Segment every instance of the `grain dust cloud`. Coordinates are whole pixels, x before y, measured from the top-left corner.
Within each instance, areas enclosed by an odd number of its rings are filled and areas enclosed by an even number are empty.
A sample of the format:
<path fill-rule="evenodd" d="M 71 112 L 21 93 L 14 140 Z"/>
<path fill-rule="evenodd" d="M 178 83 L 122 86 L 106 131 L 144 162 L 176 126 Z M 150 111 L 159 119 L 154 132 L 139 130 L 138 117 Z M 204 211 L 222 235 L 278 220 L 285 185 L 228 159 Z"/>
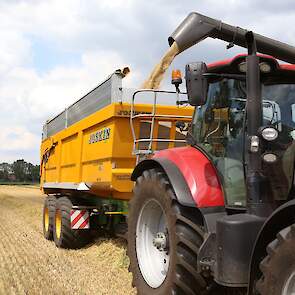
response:
<path fill-rule="evenodd" d="M 140 88 L 147 89 L 159 89 L 162 80 L 166 71 L 169 67 L 177 54 L 179 53 L 179 48 L 175 41 L 173 44 L 165 54 L 162 58 L 161 60 L 155 67 L 148 78 L 143 84 Z"/>

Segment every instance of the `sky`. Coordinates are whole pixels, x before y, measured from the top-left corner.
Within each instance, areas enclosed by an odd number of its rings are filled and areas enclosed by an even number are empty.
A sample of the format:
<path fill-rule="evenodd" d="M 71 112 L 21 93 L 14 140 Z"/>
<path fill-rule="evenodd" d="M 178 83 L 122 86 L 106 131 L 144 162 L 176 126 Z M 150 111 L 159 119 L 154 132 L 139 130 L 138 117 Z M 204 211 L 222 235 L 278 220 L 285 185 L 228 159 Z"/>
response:
<path fill-rule="evenodd" d="M 39 163 L 39 150 L 43 123 L 61 111 L 95 87 L 116 69 L 126 66 L 131 67 L 131 74 L 124 79 L 124 87 L 139 87 L 168 48 L 168 37 L 189 12 L 194 11 L 219 19 L 232 25 L 243 27 L 290 44 L 295 44 L 295 1 L 291 0 L 274 1 L 248 0 L 177 0 L 89 0 L 85 1 L 73 0 L 0 0 L 0 162 L 12 162 L 17 159 L 24 159 L 35 164 Z M 221 41 L 210 39 L 188 50 L 177 57 L 168 71 L 162 85 L 163 89 L 170 88 L 170 76 L 172 68 L 178 68 L 183 71 L 186 63 L 194 61 L 210 62 L 230 57 L 245 50 L 238 47 L 226 50 L 226 44 Z"/>

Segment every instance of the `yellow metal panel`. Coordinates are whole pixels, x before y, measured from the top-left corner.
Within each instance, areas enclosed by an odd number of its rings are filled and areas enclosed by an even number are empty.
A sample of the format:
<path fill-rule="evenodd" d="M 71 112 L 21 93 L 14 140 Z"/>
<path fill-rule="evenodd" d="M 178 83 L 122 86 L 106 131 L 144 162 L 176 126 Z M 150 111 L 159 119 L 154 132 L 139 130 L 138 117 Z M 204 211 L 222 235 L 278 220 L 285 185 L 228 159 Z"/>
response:
<path fill-rule="evenodd" d="M 116 118 L 114 123 L 113 125 L 114 135 L 112 139 L 113 141 L 111 142 L 112 146 L 110 149 L 111 153 L 110 157 L 111 156 L 114 158 L 124 158 L 124 159 L 128 158 L 132 159 L 133 158 L 132 153 L 133 142 L 131 130 L 130 125 L 129 118 Z"/>
<path fill-rule="evenodd" d="M 93 161 L 100 159 L 108 158 L 112 157 L 112 151 L 114 135 L 114 123 L 109 120 L 105 121 L 107 122 L 102 122 L 93 126 L 92 126 L 83 132 L 82 145 L 82 163 Z M 105 129 L 109 131 L 109 137 L 104 136 Z"/>
<path fill-rule="evenodd" d="M 159 125 L 159 121 L 157 119 L 154 123 L 154 129 L 153 127 L 152 137 L 154 138 L 158 138 Z M 152 145 L 153 150 L 156 150 L 157 148 L 157 143 L 155 142 L 153 142 Z"/>
<path fill-rule="evenodd" d="M 172 124 L 170 132 L 170 138 L 175 138 L 176 132 L 176 127 L 175 123 L 177 122 L 172 122 Z M 175 147 L 174 146 L 174 142 L 170 142 L 169 144 L 169 148 Z"/>
<path fill-rule="evenodd" d="M 101 160 L 92 161 L 84 163 L 82 163 L 82 181 L 87 182 L 106 182 L 110 183 L 111 181 L 111 164 L 110 160 L 104 159 L 99 159 Z"/>
<path fill-rule="evenodd" d="M 77 179 L 75 173 L 74 174 L 76 165 L 74 164 L 68 164 L 70 165 L 65 165 L 61 166 L 60 172 L 60 176 L 61 182 L 77 182 Z"/>
<path fill-rule="evenodd" d="M 115 198 L 129 200 L 132 196 L 133 182 L 130 181 L 130 177 L 136 162 L 135 156 L 132 155 L 133 141 L 130 125 L 130 104 L 125 104 L 116 103 L 108 106 L 89 116 L 43 141 L 41 147 L 41 160 L 46 151 L 54 146 L 47 161 L 42 164 L 42 168 L 41 185 L 45 182 L 74 182 L 72 183 L 85 182 L 91 184 L 91 192 L 104 197 L 111 196 Z M 192 116 L 192 108 L 181 108 L 174 106 L 157 106 L 156 114 L 161 115 L 165 115 Z M 159 121 L 170 121 L 173 127 L 170 133 L 170 138 L 174 136 L 176 118 L 157 118 L 155 122 L 154 137 L 158 132 L 158 125 Z M 144 114 L 152 112 L 152 106 L 147 104 L 139 104 L 135 106 L 135 112 Z M 139 135 L 139 129 L 140 119 L 135 119 L 135 132 Z M 179 119 L 185 121 L 189 121 L 189 119 Z"/>
<path fill-rule="evenodd" d="M 133 183 L 130 179 L 133 169 L 134 168 L 127 168 L 123 169 L 117 168 L 113 169 L 112 170 L 112 185 L 113 187 L 116 191 L 124 193 L 125 192 L 131 192 L 133 188 Z"/>
<path fill-rule="evenodd" d="M 83 136 L 83 132 L 81 131 L 79 131 L 77 141 L 77 148 L 78 156 L 76 168 L 76 172 L 78 181 L 81 182 L 82 180 L 82 154 Z"/>
<path fill-rule="evenodd" d="M 72 165 L 76 163 L 78 159 L 79 151 L 79 147 L 77 144 L 77 133 L 66 138 L 62 139 L 61 144 L 61 165 L 62 167 Z"/>
<path fill-rule="evenodd" d="M 55 182 L 57 178 L 57 173 L 56 168 L 51 168 L 53 169 L 48 169 L 46 170 L 46 174 L 44 178 L 45 178 L 45 182 Z"/>

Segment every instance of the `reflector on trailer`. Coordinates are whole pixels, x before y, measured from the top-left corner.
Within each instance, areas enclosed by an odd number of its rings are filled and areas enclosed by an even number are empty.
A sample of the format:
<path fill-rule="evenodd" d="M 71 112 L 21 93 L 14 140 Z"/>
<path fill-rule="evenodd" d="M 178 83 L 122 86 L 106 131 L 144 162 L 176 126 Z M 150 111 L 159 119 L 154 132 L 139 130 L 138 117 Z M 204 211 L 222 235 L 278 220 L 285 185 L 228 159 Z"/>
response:
<path fill-rule="evenodd" d="M 73 210 L 72 208 L 71 213 L 71 228 L 74 229 L 88 229 L 90 228 L 89 213 L 87 210 Z"/>

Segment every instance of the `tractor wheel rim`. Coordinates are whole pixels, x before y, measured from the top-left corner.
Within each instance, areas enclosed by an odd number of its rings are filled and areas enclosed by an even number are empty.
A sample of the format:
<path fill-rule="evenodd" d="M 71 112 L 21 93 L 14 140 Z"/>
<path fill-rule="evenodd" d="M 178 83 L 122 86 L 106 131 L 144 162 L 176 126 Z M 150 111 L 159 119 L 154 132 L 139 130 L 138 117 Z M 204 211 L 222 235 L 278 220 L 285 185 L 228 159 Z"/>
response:
<path fill-rule="evenodd" d="M 286 281 L 284 285 L 282 295 L 294 295 L 295 293 L 295 272 L 294 270 Z"/>
<path fill-rule="evenodd" d="M 61 214 L 60 210 L 56 210 L 55 219 L 55 230 L 56 236 L 59 240 L 60 239 L 61 233 L 61 229 L 62 221 Z"/>
<path fill-rule="evenodd" d="M 153 288 L 159 288 L 164 281 L 168 272 L 170 258 L 168 246 L 165 250 L 156 247 L 155 239 L 163 237 L 165 232 L 165 238 L 161 240 L 163 245 L 167 245 L 169 240 L 168 235 L 166 217 L 163 209 L 159 202 L 153 199 L 146 202 L 140 211 L 136 229 L 136 251 L 138 263 L 142 275 L 148 285 Z"/>
<path fill-rule="evenodd" d="M 44 211 L 44 221 L 45 231 L 48 232 L 49 228 L 49 211 L 47 207 L 46 207 Z"/>

